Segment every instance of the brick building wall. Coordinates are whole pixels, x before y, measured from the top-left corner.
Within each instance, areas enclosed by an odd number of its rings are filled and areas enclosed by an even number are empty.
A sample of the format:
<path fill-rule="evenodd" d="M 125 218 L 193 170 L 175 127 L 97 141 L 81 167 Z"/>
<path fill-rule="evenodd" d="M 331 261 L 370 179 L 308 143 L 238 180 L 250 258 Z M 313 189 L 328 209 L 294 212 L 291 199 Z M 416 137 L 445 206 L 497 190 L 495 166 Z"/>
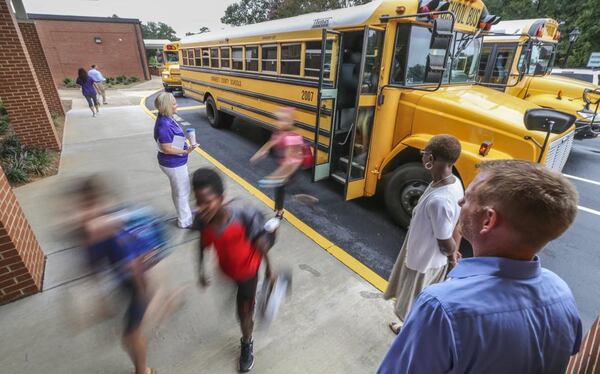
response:
<path fill-rule="evenodd" d="M 47 104 L 43 94 L 16 20 L 9 7 L 7 0 L 0 0 L 0 52 L 0 98 L 3 102 L 7 111 L 12 129 L 22 143 L 29 145 L 56 150 L 60 150 L 61 145 L 57 137 Z"/>
<path fill-rule="evenodd" d="M 51 114 L 56 114 L 61 116 L 65 115 L 58 93 L 57 89 L 40 41 L 34 21 L 19 20 L 18 24 L 29 54 L 45 99 Z"/>
<path fill-rule="evenodd" d="M 31 294 L 41 291 L 42 287 L 45 259 L 44 255 L 30 226 L 27 221 L 5 176 L 0 165 L 0 304 L 6 303 Z"/>
<path fill-rule="evenodd" d="M 35 21 L 39 37 L 51 71 L 57 86 L 61 86 L 65 78 L 76 78 L 77 70 L 82 67 L 88 70 L 92 64 L 96 64 L 104 76 L 116 77 L 120 75 L 135 76 L 141 79 L 150 79 L 138 19 L 127 23 L 125 19 L 118 19 L 112 22 L 110 18 L 83 17 L 69 16 L 56 16 L 29 14 L 29 18 Z M 100 38 L 101 43 L 96 43 L 96 38 Z"/>

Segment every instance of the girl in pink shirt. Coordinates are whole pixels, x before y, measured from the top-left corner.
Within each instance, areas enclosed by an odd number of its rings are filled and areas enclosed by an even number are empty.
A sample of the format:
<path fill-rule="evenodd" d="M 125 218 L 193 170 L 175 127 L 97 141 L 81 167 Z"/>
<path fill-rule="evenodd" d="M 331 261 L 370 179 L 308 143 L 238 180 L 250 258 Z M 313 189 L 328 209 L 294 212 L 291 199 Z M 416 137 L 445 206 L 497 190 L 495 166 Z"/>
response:
<path fill-rule="evenodd" d="M 262 146 L 250 159 L 250 163 L 255 163 L 265 157 L 272 148 L 274 148 L 278 157 L 280 166 L 270 174 L 259 181 L 260 187 L 271 187 L 275 188 L 275 210 L 280 218 L 283 214 L 283 207 L 285 196 L 285 186 L 289 181 L 295 172 L 302 166 L 304 159 L 304 141 L 303 137 L 294 132 L 294 123 L 293 108 L 284 108 L 276 114 L 278 130 L 274 132 L 269 141 Z"/>

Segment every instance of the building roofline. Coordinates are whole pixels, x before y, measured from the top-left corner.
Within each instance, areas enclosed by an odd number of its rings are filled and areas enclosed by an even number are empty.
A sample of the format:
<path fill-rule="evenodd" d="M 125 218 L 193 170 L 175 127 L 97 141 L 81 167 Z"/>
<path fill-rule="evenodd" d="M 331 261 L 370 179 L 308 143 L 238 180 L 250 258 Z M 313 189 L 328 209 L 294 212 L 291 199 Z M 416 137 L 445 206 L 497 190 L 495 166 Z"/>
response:
<path fill-rule="evenodd" d="M 92 22 L 115 23 L 141 24 L 141 20 L 134 18 L 126 18 L 104 17 L 77 16 L 69 15 L 47 14 L 36 14 L 28 13 L 27 17 L 32 20 L 43 20 L 62 21 L 85 22 Z"/>

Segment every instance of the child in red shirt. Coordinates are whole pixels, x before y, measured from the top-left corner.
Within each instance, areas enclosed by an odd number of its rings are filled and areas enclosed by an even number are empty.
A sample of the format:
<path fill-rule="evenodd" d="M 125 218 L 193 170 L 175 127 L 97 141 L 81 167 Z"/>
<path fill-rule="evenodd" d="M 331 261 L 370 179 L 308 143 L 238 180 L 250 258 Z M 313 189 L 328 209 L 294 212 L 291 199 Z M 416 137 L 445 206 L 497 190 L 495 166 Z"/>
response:
<path fill-rule="evenodd" d="M 199 282 L 202 287 L 207 287 L 209 283 L 205 273 L 203 263 L 204 251 L 211 247 L 215 249 L 221 271 L 237 284 L 237 311 L 241 326 L 242 334 L 239 367 L 240 372 L 246 372 L 251 370 L 254 363 L 252 334 L 254 325 L 253 316 L 259 268 L 264 258 L 266 266 L 266 277 L 271 279 L 271 270 L 267 254 L 269 246 L 264 229 L 264 217 L 256 208 L 236 202 L 224 203 L 224 190 L 223 183 L 219 175 L 212 169 L 202 168 L 195 171 L 192 178 L 192 184 L 198 208 L 193 227 L 201 232 L 199 264 Z"/>

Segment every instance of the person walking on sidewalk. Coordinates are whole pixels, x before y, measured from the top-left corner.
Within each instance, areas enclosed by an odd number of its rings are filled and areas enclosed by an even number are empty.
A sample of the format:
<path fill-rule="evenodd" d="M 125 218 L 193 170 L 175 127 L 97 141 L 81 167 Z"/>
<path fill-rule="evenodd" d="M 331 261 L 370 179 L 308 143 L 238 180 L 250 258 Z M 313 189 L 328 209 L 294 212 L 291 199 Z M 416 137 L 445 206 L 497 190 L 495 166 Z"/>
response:
<path fill-rule="evenodd" d="M 393 322 L 389 325 L 394 333 L 398 333 L 417 295 L 427 286 L 444 280 L 449 263 L 455 263 L 459 255 L 458 250 L 460 239 L 455 230 L 460 211 L 458 203 L 463 196 L 462 182 L 452 174 L 453 165 L 459 158 L 461 151 L 461 144 L 455 137 L 448 135 L 436 135 L 430 139 L 422 152 L 422 164 L 431 173 L 432 181 L 423 193 L 414 209 L 411 223 L 391 274 L 387 288 L 384 294 L 384 299 L 396 298 L 394 311 L 401 322 Z"/>
<path fill-rule="evenodd" d="M 484 373 L 489 374 L 520 373 L 564 373 L 571 356 L 579 351 L 582 337 L 582 326 L 573 295 L 567 284 L 555 274 L 541 266 L 538 254 L 550 241 L 557 238 L 568 229 L 576 217 L 578 200 L 575 188 L 565 177 L 538 164 L 519 160 L 496 160 L 479 164 L 480 172 L 468 188 L 461 202 L 460 229 L 465 239 L 471 243 L 474 257 L 462 260 L 448 275 L 448 281 L 428 287 L 419 295 L 402 329 L 386 355 L 379 369 L 378 374 L 407 373 Z"/>
<path fill-rule="evenodd" d="M 166 174 L 169 179 L 172 197 L 177 213 L 177 225 L 181 228 L 190 228 L 193 219 L 189 203 L 190 188 L 187 164 L 189 154 L 197 145 L 187 146 L 185 135 L 183 130 L 173 117 L 177 109 L 177 104 L 174 96 L 170 93 L 163 92 L 158 94 L 154 103 L 158 113 L 154 129 L 154 138 L 157 144 L 158 150 L 157 156 L 159 165 L 162 171 Z"/>
<path fill-rule="evenodd" d="M 267 253 L 270 247 L 268 237 L 264 228 L 265 223 L 263 215 L 255 208 L 235 201 L 224 204 L 224 189 L 221 177 L 212 169 L 202 168 L 195 171 L 192 178 L 193 191 L 197 201 L 198 210 L 193 227 L 200 231 L 199 272 L 199 286 L 206 287 L 210 284 L 204 268 L 204 251 L 211 247 L 215 249 L 220 268 L 225 275 L 237 284 L 237 312 L 241 327 L 242 334 L 241 343 L 241 352 L 239 360 L 239 372 L 249 372 L 254 364 L 253 345 L 254 311 L 259 269 L 262 261 L 265 260 L 267 282 L 273 282 L 274 278 Z"/>
<path fill-rule="evenodd" d="M 91 69 L 88 72 L 89 77 L 93 79 L 95 87 L 97 91 L 102 97 L 102 102 L 105 106 L 107 104 L 106 97 L 106 95 L 104 83 L 106 80 L 102 73 L 97 69 L 97 65 L 91 65 Z"/>
<path fill-rule="evenodd" d="M 81 87 L 83 95 L 87 102 L 94 118 L 99 111 L 99 105 L 97 99 L 97 93 L 95 88 L 93 79 L 88 76 L 88 74 L 84 68 L 78 68 L 78 77 L 76 83 Z"/>

